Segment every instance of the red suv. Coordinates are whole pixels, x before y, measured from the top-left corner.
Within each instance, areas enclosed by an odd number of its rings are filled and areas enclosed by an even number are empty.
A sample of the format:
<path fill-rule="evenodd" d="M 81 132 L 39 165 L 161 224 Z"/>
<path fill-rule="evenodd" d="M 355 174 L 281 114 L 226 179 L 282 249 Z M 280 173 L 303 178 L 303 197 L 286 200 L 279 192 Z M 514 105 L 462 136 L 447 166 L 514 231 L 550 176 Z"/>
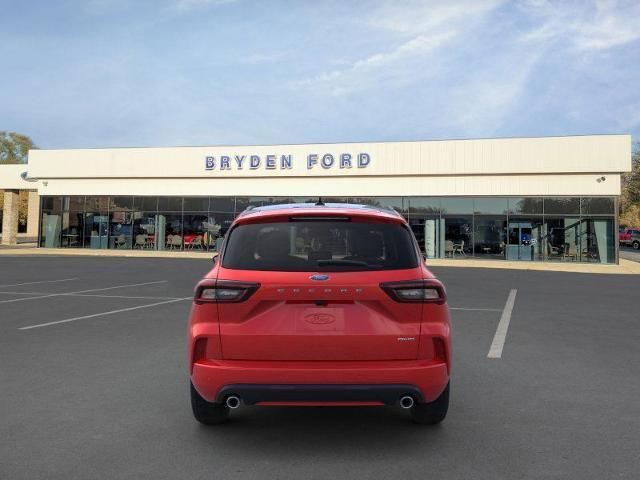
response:
<path fill-rule="evenodd" d="M 234 220 L 213 268 L 197 285 L 189 322 L 188 341 L 192 409 L 196 420 L 209 425 L 226 421 L 230 410 L 245 405 L 294 405 L 298 406 L 397 405 L 410 411 L 415 422 L 433 424 L 443 421 L 448 410 L 451 357 L 450 326 L 445 288 L 424 265 L 419 247 L 402 215 L 371 206 L 316 203 L 249 208 Z"/>

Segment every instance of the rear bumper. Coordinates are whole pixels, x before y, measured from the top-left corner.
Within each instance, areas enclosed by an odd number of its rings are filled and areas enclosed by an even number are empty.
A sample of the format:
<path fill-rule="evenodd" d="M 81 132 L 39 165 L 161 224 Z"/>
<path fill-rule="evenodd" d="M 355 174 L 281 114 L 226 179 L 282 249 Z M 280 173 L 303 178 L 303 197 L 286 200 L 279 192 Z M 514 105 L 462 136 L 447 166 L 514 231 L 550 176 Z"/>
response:
<path fill-rule="evenodd" d="M 425 360 L 344 362 L 291 362 L 207 360 L 194 363 L 191 377 L 192 383 L 201 396 L 209 402 L 220 402 L 227 396 L 233 394 L 239 396 L 247 404 L 275 402 L 374 402 L 393 405 L 404 394 L 412 395 L 417 402 L 431 402 L 441 394 L 450 379 L 446 363 Z"/>
<path fill-rule="evenodd" d="M 252 405 L 260 403 L 303 403 L 307 402 L 346 403 L 352 402 L 359 403 L 373 403 L 389 405 L 394 405 L 402 397 L 406 395 L 413 397 L 416 402 L 420 403 L 424 401 L 420 390 L 412 385 L 393 384 L 385 385 L 353 384 L 322 385 L 312 384 L 282 385 L 233 384 L 224 386 L 218 393 L 216 399 L 216 403 L 223 403 L 228 396 L 235 395 L 242 399 L 243 403 L 247 405 Z"/>

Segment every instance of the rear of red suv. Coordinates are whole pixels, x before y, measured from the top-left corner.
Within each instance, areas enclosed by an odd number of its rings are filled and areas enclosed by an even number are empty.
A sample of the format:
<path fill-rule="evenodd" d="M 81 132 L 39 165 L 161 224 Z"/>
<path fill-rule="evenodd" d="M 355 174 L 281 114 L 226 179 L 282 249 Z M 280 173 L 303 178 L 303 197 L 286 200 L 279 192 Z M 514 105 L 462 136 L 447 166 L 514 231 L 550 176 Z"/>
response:
<path fill-rule="evenodd" d="M 230 229 L 214 267 L 197 286 L 189 323 L 189 350 L 192 406 L 195 418 L 206 425 L 226 421 L 230 411 L 243 405 L 397 405 L 410 411 L 416 422 L 432 424 L 442 422 L 448 410 L 450 362 L 450 327 L 445 288 L 426 268 L 413 234 L 399 213 L 361 206 L 332 204 L 322 205 L 299 204 L 251 209 L 238 217 Z"/>

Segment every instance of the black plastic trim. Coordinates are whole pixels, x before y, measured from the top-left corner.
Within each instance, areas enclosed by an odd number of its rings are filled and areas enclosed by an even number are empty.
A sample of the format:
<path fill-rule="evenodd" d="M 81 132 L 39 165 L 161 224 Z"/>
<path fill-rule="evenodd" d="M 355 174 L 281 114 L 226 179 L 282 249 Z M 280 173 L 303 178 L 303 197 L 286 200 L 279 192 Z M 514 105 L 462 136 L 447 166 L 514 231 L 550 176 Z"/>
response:
<path fill-rule="evenodd" d="M 253 405 L 260 402 L 380 402 L 390 406 L 396 404 L 403 395 L 411 395 L 417 403 L 423 403 L 423 397 L 419 388 L 413 385 L 405 384 L 234 384 L 224 386 L 218 393 L 216 403 L 223 403 L 229 395 L 239 396 L 243 403 L 247 405 Z"/>

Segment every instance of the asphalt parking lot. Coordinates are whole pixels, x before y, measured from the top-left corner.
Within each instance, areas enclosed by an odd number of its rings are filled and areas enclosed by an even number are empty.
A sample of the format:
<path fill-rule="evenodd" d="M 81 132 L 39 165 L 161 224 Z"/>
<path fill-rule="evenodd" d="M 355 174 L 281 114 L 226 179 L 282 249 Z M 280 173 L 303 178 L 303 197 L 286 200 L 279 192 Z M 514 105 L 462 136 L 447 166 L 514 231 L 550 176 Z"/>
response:
<path fill-rule="evenodd" d="M 620 246 L 620 258 L 622 258 L 633 261 L 638 262 L 640 262 L 640 250 L 636 250 L 631 247 Z"/>
<path fill-rule="evenodd" d="M 468 268 L 433 268 L 448 288 L 454 331 L 454 366 L 449 416 L 438 428 L 413 425 L 406 412 L 390 407 L 340 408 L 296 407 L 253 407 L 235 410 L 228 425 L 207 428 L 196 423 L 190 413 L 185 346 L 186 323 L 192 286 L 211 264 L 201 260 L 79 257 L 22 257 L 0 257 L 0 478 L 13 479 L 168 479 L 253 478 L 304 479 L 350 478 L 365 479 L 403 478 L 408 479 L 638 478 L 640 467 L 640 276 L 580 274 Z"/>

